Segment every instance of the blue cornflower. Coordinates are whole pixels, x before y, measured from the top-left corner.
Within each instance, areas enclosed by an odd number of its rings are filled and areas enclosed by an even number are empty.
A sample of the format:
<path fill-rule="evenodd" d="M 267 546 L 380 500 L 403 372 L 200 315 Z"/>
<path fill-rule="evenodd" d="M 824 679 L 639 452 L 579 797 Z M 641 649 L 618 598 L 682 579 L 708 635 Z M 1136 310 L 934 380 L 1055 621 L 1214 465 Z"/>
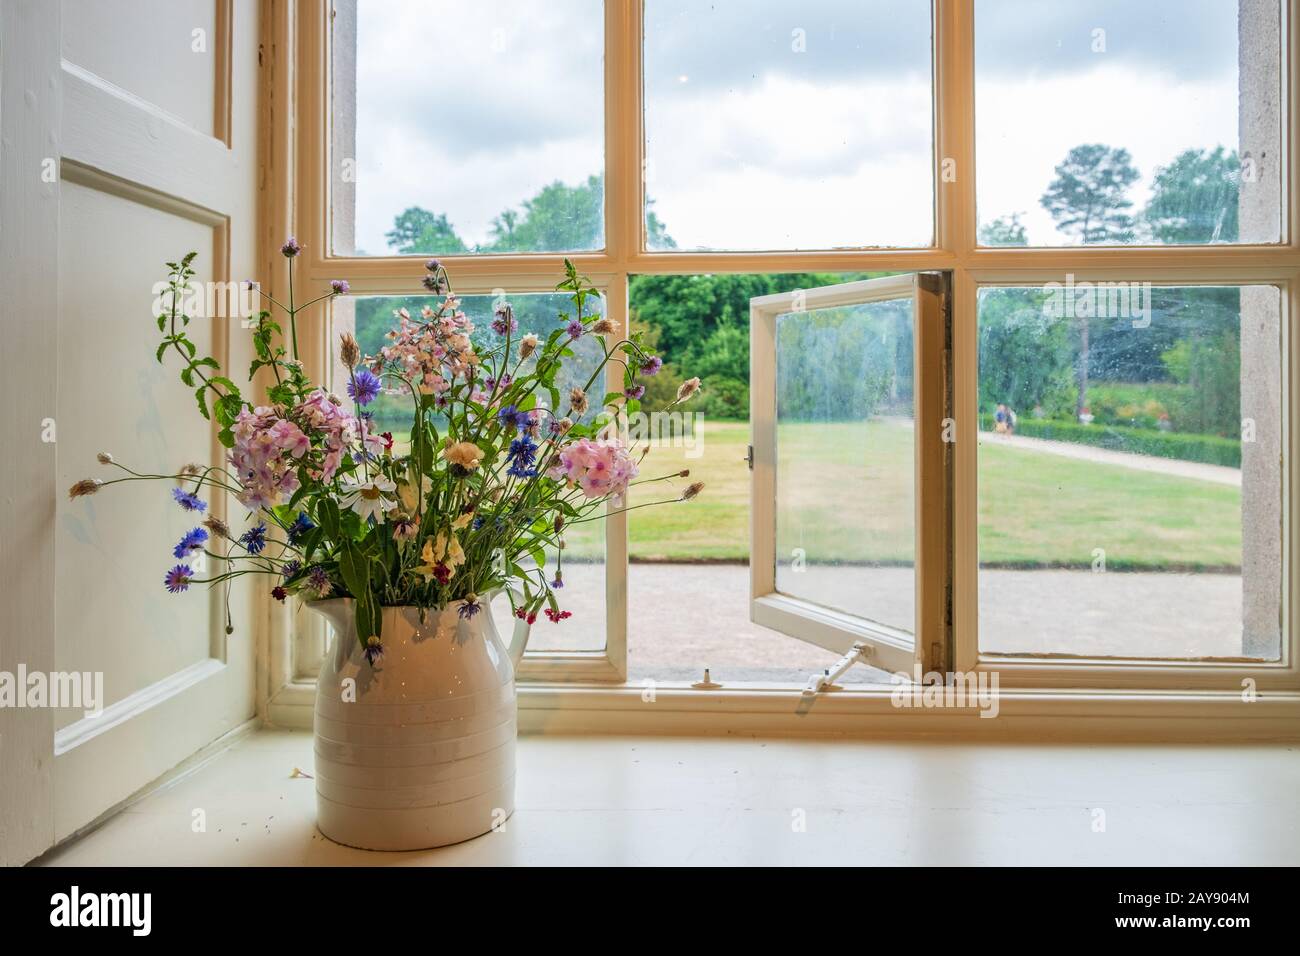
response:
<path fill-rule="evenodd" d="M 348 395 L 359 405 L 363 406 L 368 404 L 378 396 L 381 386 L 380 378 L 366 368 L 358 368 L 354 372 L 347 386 Z"/>
<path fill-rule="evenodd" d="M 239 541 L 250 554 L 257 554 L 264 550 L 266 543 L 266 527 L 263 523 L 242 534 Z"/>
<path fill-rule="evenodd" d="M 197 527 L 186 533 L 173 550 L 174 558 L 183 559 L 196 551 L 202 550 L 204 542 L 208 541 L 209 535 L 208 531 L 201 527 Z"/>
<path fill-rule="evenodd" d="M 283 565 L 281 569 L 282 576 L 286 581 L 291 579 L 301 571 L 301 563 L 295 560 L 290 560 Z"/>
<path fill-rule="evenodd" d="M 508 474 L 517 477 L 532 477 L 536 475 L 536 470 L 531 467 L 534 462 L 538 446 L 527 434 L 522 434 L 512 441 L 508 451 L 507 460 L 511 462 Z"/>
<path fill-rule="evenodd" d="M 305 512 L 300 512 L 294 521 L 287 529 L 287 535 L 289 543 L 295 545 L 311 530 L 315 528 L 315 524 L 310 519 Z"/>
<path fill-rule="evenodd" d="M 515 405 L 511 404 L 501 409 L 497 416 L 499 421 L 504 425 L 510 425 L 519 430 L 523 430 L 533 425 L 529 412 L 520 411 Z"/>
<path fill-rule="evenodd" d="M 167 590 L 173 594 L 187 590 L 194 573 L 192 568 L 185 564 L 178 564 L 167 573 L 164 580 Z"/>
<path fill-rule="evenodd" d="M 466 599 L 459 609 L 458 613 L 459 617 L 465 620 L 471 620 L 481 609 L 481 604 L 475 599 Z"/>
<path fill-rule="evenodd" d="M 178 486 L 172 489 L 172 494 L 175 501 L 186 511 L 190 511 L 205 512 L 207 503 L 198 498 L 196 494 L 187 491 L 183 488 Z"/>

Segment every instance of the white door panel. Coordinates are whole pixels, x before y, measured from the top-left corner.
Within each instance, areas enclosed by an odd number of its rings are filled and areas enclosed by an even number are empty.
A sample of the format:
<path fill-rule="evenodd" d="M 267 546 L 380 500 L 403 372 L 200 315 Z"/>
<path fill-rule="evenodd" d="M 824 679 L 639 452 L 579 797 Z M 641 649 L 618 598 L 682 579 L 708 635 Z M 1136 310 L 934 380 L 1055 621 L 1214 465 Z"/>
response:
<path fill-rule="evenodd" d="M 118 485 L 70 502 L 65 489 L 81 476 L 109 477 L 94 458 L 101 449 L 140 471 L 172 474 L 185 462 L 219 462 L 222 452 L 172 363 L 162 367 L 153 359 L 158 333 L 150 312 L 156 282 L 165 278 L 165 262 L 197 250 L 197 280 L 227 282 L 254 275 L 259 4 L 229 0 L 40 3 L 14 0 L 0 22 L 0 119 L 5 121 L 6 160 L 29 165 L 30 175 L 18 178 L 6 164 L 2 221 L 51 251 L 5 266 L 25 271 L 22 302 L 57 306 L 44 314 L 46 350 L 25 350 L 21 375 L 41 397 L 58 429 L 46 461 L 22 489 L 39 543 L 33 568 L 10 568 L 17 552 L 5 545 L 3 579 L 24 581 L 25 625 L 40 636 L 6 636 L 0 668 L 103 673 L 105 713 L 95 718 L 70 709 L 7 721 L 0 731 L 7 775 L 17 765 L 29 771 L 0 792 L 1 828 L 27 827 L 22 840 L 5 843 L 2 863 L 21 862 L 82 827 L 254 713 L 254 633 L 262 601 L 248 585 L 233 588 L 228 635 L 224 590 L 168 595 L 161 584 L 176 540 L 197 522 L 172 502 L 165 482 Z M 196 318 L 190 336 L 240 381 L 251 357 L 251 343 L 236 317 Z M 36 428 L 15 420 L 15 439 L 36 454 Z M 212 501 L 212 512 L 242 524 L 223 501 Z M 5 509 L 3 531 L 20 528 L 20 514 Z M 20 811 L 18 792 L 41 795 Z M 58 172 L 47 185 L 34 163 Z M 36 757 L 30 768 L 9 757 Z M 6 313 L 6 331 L 20 319 Z"/>

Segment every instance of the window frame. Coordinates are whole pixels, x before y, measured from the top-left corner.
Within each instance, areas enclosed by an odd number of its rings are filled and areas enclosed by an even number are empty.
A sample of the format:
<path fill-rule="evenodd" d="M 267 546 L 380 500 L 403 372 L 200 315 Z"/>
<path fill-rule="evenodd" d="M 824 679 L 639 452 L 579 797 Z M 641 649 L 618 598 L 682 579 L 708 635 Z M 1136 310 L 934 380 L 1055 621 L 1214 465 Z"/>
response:
<path fill-rule="evenodd" d="M 1300 649 L 1294 611 L 1300 596 L 1293 556 L 1300 553 L 1300 525 L 1292 511 L 1300 495 L 1297 425 L 1300 421 L 1300 337 L 1292 331 L 1300 310 L 1300 190 L 1293 189 L 1300 152 L 1300 71 L 1296 67 L 1300 28 L 1297 0 L 1281 1 L 1281 178 L 1280 243 L 1212 246 L 981 247 L 977 242 L 974 74 L 974 0 L 932 0 L 934 243 L 931 247 L 787 252 L 648 252 L 644 244 L 642 17 L 644 0 L 605 0 L 605 249 L 568 256 L 606 292 L 610 317 L 626 322 L 628 277 L 635 274 L 837 271 L 949 271 L 952 275 L 952 398 L 956 427 L 952 480 L 952 591 L 953 668 L 961 671 L 996 670 L 1004 687 L 1084 689 L 1116 693 L 1137 689 L 1160 691 L 1237 690 L 1247 675 L 1263 690 L 1300 690 Z M 1132 279 L 1185 284 L 1273 284 L 1280 289 L 1285 342 L 1283 361 L 1284 524 L 1283 649 L 1279 663 L 1078 661 L 980 656 L 977 641 L 977 366 L 976 291 L 981 286 L 1047 282 L 1069 272 L 1082 278 Z M 268 179 L 267 243 L 295 226 L 303 247 L 298 274 L 312 290 L 324 290 L 331 279 L 344 274 L 356 294 L 409 293 L 419 288 L 423 256 L 339 257 L 330 256 L 330 0 L 306 0 L 274 10 L 272 35 L 288 53 L 267 79 L 285 78 L 288 104 L 279 103 L 274 88 L 265 97 Z M 523 676 L 559 680 L 626 680 L 626 519 L 614 515 L 607 528 L 607 653 L 602 660 L 530 657 Z M 562 268 L 562 254 L 440 256 L 463 293 L 550 291 Z M 323 322 L 303 350 L 308 369 L 319 376 L 328 370 L 331 335 Z M 284 636 L 294 625 L 281 622 L 278 674 L 301 678 L 297 668 L 285 664 Z M 268 273 L 279 268 L 268 255 Z"/>
<path fill-rule="evenodd" d="M 951 632 L 944 612 L 949 560 L 946 531 L 948 458 L 942 436 L 943 420 L 949 415 L 945 355 L 948 334 L 949 278 L 945 273 L 901 273 L 896 275 L 768 295 L 750 300 L 751 329 L 750 380 L 752 442 L 750 592 L 751 620 L 761 625 L 842 655 L 864 645 L 870 666 L 893 673 L 944 672 L 951 657 Z M 778 318 L 784 314 L 903 299 L 912 305 L 914 408 L 914 562 L 915 613 L 909 631 L 781 592 L 777 586 L 777 432 Z M 920 640 L 921 635 L 937 635 L 940 639 Z"/>

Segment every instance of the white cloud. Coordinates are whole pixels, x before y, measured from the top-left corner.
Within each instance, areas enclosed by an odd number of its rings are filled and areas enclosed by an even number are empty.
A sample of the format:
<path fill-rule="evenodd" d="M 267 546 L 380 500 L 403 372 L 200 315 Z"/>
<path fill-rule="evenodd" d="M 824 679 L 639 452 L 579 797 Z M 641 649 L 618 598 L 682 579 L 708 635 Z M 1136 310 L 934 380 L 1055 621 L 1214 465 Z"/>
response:
<path fill-rule="evenodd" d="M 1142 177 L 1129 192 L 1137 213 L 1149 198 L 1154 171 L 1188 148 L 1238 147 L 1238 94 L 1235 76 L 1218 75 L 1196 82 L 1161 72 L 1107 63 L 1086 72 L 980 82 L 977 86 L 977 152 L 978 204 L 981 223 L 1016 212 L 1022 213 L 1031 244 L 1069 244 L 1078 240 L 1060 234 L 1038 200 L 1054 177 L 1054 168 L 1073 146 L 1094 142 L 1127 149 Z"/>

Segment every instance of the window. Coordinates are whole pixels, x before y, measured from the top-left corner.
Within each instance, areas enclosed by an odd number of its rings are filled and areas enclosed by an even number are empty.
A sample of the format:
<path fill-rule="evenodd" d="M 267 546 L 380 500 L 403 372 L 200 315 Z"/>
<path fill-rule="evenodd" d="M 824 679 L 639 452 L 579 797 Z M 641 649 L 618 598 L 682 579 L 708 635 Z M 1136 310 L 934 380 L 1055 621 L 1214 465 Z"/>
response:
<path fill-rule="evenodd" d="M 1135 281 L 1100 281 L 1042 288 L 982 288 L 979 297 L 979 593 L 981 650 L 997 653 L 1157 659 L 1279 659 L 1282 573 L 1281 386 L 1280 298 L 1276 287 L 1161 286 Z"/>
<path fill-rule="evenodd" d="M 976 119 L 981 241 L 988 245 L 1144 245 L 1279 241 L 1280 122 L 1276 110 L 1249 109 L 1249 99 L 1274 104 L 1281 91 L 1279 35 L 1274 5 L 1223 0 L 1165 0 L 1037 3 L 1032 0 L 975 0 Z M 1260 207 L 1252 222 L 1241 223 L 1239 207 Z"/>
<path fill-rule="evenodd" d="M 332 247 L 335 255 L 428 255 L 580 251 L 604 246 L 602 10 L 599 0 L 572 0 L 546 5 L 487 0 L 465 3 L 436 0 L 361 0 L 336 6 L 332 32 L 334 145 Z"/>
<path fill-rule="evenodd" d="M 425 255 L 440 255 L 463 297 L 536 303 L 543 315 L 567 254 L 607 292 L 607 315 L 656 333 L 673 372 L 704 376 L 704 422 L 683 423 L 662 462 L 706 480 L 700 508 L 608 515 L 566 559 L 594 564 L 565 578 L 586 626 L 538 631 L 525 676 L 564 679 L 686 681 L 797 681 L 857 643 L 872 646 L 874 667 L 1000 671 L 1003 686 L 1187 689 L 1298 687 L 1293 519 L 1299 251 L 1289 184 L 1296 180 L 1294 28 L 1279 0 L 1125 3 L 1115 0 L 820 0 L 814 3 L 651 0 L 418 4 L 418 13 L 370 0 L 332 0 L 330 18 L 303 4 L 298 15 L 300 74 L 330 79 L 301 93 L 297 186 L 308 275 L 318 286 L 345 275 L 355 296 L 334 306 L 335 328 L 418 293 Z M 437 49 L 450 36 L 475 51 L 425 78 L 413 51 Z M 855 667 L 845 680 L 887 681 L 884 673 Z"/>
<path fill-rule="evenodd" d="M 869 3 L 816 0 L 794 4 L 777 0 L 728 0 L 702 5 L 692 0 L 650 0 L 645 5 L 645 232 L 647 249 L 809 249 L 929 245 L 933 234 L 931 27 L 929 5 L 912 0 L 873 0 Z"/>

